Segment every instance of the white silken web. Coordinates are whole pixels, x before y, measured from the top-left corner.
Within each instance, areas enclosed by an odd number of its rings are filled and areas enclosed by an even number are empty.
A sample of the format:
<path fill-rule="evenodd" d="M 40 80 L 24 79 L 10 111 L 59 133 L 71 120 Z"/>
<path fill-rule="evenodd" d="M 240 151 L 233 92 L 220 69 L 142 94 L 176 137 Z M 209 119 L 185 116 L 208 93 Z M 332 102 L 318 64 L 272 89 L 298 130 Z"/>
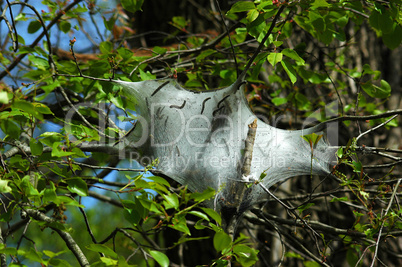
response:
<path fill-rule="evenodd" d="M 179 183 L 187 186 L 192 192 L 200 192 L 210 187 L 216 190 L 216 197 L 205 204 L 218 211 L 233 210 L 229 213 L 241 213 L 253 205 L 266 199 L 267 194 L 263 189 L 294 176 L 305 175 L 326 175 L 330 173 L 331 162 L 335 155 L 334 149 L 330 147 L 325 138 L 321 138 L 312 151 L 309 143 L 301 137 L 314 133 L 323 136 L 325 125 L 321 124 L 307 129 L 292 131 L 275 128 L 258 119 L 251 110 L 244 95 L 244 82 L 240 79 L 230 86 L 222 89 L 205 91 L 191 91 L 180 86 L 175 79 L 159 79 L 139 82 L 114 81 L 122 86 L 124 95 L 135 104 L 139 118 L 133 130 L 128 136 L 131 149 L 140 152 L 142 156 L 151 159 L 159 159 L 158 170 Z M 246 137 L 248 133 L 248 126 L 257 118 L 257 126 L 248 178 L 241 174 Z M 246 183 L 247 181 L 258 181 L 264 186 L 259 186 L 258 183 Z M 261 179 L 263 172 L 265 177 Z"/>

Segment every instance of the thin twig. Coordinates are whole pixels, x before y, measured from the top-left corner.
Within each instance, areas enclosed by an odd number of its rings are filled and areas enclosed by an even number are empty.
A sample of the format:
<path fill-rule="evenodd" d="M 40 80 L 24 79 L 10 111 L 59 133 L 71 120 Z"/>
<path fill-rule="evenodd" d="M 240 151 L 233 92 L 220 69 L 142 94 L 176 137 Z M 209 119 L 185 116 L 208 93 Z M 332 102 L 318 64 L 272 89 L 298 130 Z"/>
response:
<path fill-rule="evenodd" d="M 146 263 L 148 267 L 148 253 L 143 249 L 141 244 L 126 231 L 124 229 L 120 228 L 116 230 L 120 231 L 122 233 L 131 240 L 135 243 L 142 253 L 146 262 Z"/>
<path fill-rule="evenodd" d="M 226 32 L 225 32 L 210 42 L 197 48 L 184 50 L 176 51 L 168 51 L 164 54 L 171 57 L 164 58 L 164 60 L 168 60 L 168 59 L 176 57 L 176 54 L 179 53 L 182 55 L 186 55 L 194 53 L 198 53 L 205 50 L 214 48 L 227 34 Z M 155 56 L 145 60 L 141 62 L 130 72 L 129 76 L 132 76 L 134 73 L 142 64 L 154 61 L 155 60 L 159 60 L 163 55 L 159 54 Z M 236 24 L 232 26 L 229 30 L 229 32 L 231 31 L 238 26 L 237 22 Z"/>
<path fill-rule="evenodd" d="M 299 247 L 310 257 L 316 261 L 320 263 L 325 266 L 329 266 L 316 256 L 308 249 L 295 238 L 293 236 L 289 235 L 285 232 L 282 233 L 282 234 L 289 238 L 295 242 L 296 242 Z M 259 221 L 264 221 L 265 223 L 269 222 L 269 224 L 273 224 L 264 216 L 260 210 L 250 210 L 256 215 L 257 215 Z"/>
<path fill-rule="evenodd" d="M 279 19 L 280 15 L 285 8 L 285 4 L 282 4 L 279 9 L 274 18 L 268 31 L 260 43 L 258 47 L 252 56 L 249 60 L 246 66 L 243 71 L 238 78 L 238 80 L 244 80 L 245 76 L 246 76 L 247 72 L 251 66 L 253 62 L 258 55 L 262 48 L 265 44 L 266 41 L 272 32 L 276 24 L 276 21 Z"/>
<path fill-rule="evenodd" d="M 363 136 L 387 124 L 390 122 L 400 114 L 396 114 L 386 121 L 366 131 L 362 133 L 357 137 L 356 138 L 356 142 Z"/>
<path fill-rule="evenodd" d="M 224 26 L 228 37 L 232 52 L 234 61 L 235 63 L 236 72 L 237 76 L 236 78 L 238 78 L 239 74 L 239 72 L 237 60 L 233 44 L 230 34 L 229 29 L 226 23 L 225 23 L 221 8 L 220 9 L 219 0 L 215 0 L 216 5 L 218 9 L 222 22 L 222 23 Z"/>
<path fill-rule="evenodd" d="M 10 3 L 10 9 L 12 5 L 22 5 L 26 6 L 32 10 L 36 15 L 40 21 L 41 25 L 44 29 L 42 33 L 33 41 L 29 47 L 33 48 L 42 40 L 43 36 L 46 36 L 48 47 L 49 54 L 48 58 L 49 64 L 53 71 L 57 71 L 56 66 L 53 61 L 53 55 L 49 33 L 49 31 L 53 25 L 55 25 L 64 14 L 82 1 L 83 0 L 76 0 L 59 12 L 58 11 L 57 15 L 46 27 L 43 20 L 39 12 L 31 5 L 24 2 L 14 2 Z M 0 81 L 7 75 L 11 72 L 11 70 L 15 68 L 28 53 L 23 53 L 18 56 L 4 71 L 0 73 Z"/>
<path fill-rule="evenodd" d="M 357 262 L 356 262 L 355 266 L 360 266 L 359 264 L 363 258 L 365 254 L 371 247 L 375 246 L 375 244 L 371 244 L 367 246 L 364 250 L 361 256 Z"/>
<path fill-rule="evenodd" d="M 74 49 L 74 45 L 76 41 L 76 40 L 75 36 L 73 40 L 70 40 L 70 51 L 72 55 L 77 68 L 79 72 L 80 76 L 83 76 L 83 74 L 79 66 L 77 59 L 75 55 Z"/>
<path fill-rule="evenodd" d="M 374 165 L 365 165 L 364 164 L 363 169 L 379 169 L 392 167 L 397 165 L 402 164 L 402 160 L 401 160 L 394 162 L 390 163 Z"/>
<path fill-rule="evenodd" d="M 79 209 L 82 214 L 84 218 L 85 223 L 89 234 L 93 243 L 95 244 L 99 243 L 96 240 L 96 239 L 92 231 L 86 214 L 83 208 L 79 207 Z M 104 256 L 102 252 L 101 255 L 102 256 Z"/>
<path fill-rule="evenodd" d="M 116 200 L 112 198 L 111 197 L 96 193 L 97 192 L 92 191 L 88 191 L 88 194 L 89 196 L 104 202 L 111 204 L 120 208 L 123 208 L 123 206 L 121 202 Z"/>
<path fill-rule="evenodd" d="M 320 236 L 308 223 L 295 212 L 293 208 L 290 207 L 283 202 L 278 198 L 267 188 L 261 183 L 258 183 L 265 192 L 267 193 L 279 203 L 288 210 L 298 219 L 308 228 L 317 236 Z"/>
<path fill-rule="evenodd" d="M 381 226 L 379 231 L 374 254 L 372 263 L 371 263 L 370 267 L 373 267 L 375 263 L 375 261 L 377 257 L 379 246 L 380 241 L 382 232 L 384 227 L 385 220 L 391 207 L 397 191 L 402 180 L 402 178 L 400 179 L 399 179 L 395 186 L 395 187 L 390 200 L 386 209 L 383 216 L 382 217 L 382 221 Z"/>
<path fill-rule="evenodd" d="M 71 101 L 67 95 L 63 87 L 59 86 L 61 87 L 58 87 L 63 96 L 68 103 L 69 105 L 77 114 L 87 126 L 94 130 L 100 135 L 108 138 L 113 139 L 115 138 L 106 134 L 105 134 L 96 128 L 82 115 Z"/>

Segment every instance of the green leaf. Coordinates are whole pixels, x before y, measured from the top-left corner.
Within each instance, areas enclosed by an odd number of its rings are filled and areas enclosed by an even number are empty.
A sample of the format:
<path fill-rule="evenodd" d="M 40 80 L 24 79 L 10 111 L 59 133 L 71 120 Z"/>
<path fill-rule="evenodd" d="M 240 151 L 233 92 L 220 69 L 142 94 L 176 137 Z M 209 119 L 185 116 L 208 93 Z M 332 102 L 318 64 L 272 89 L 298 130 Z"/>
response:
<path fill-rule="evenodd" d="M 171 24 L 175 27 L 180 30 L 185 29 L 185 26 L 186 28 L 188 24 L 188 20 L 182 16 L 174 16 L 172 19 L 172 20 Z"/>
<path fill-rule="evenodd" d="M 310 208 L 310 207 L 315 205 L 315 203 L 309 203 L 302 205 L 297 208 L 300 213 L 301 213 L 306 210 Z"/>
<path fill-rule="evenodd" d="M 279 97 L 275 97 L 272 99 L 272 103 L 276 106 L 278 106 L 286 103 L 289 101 L 285 98 Z"/>
<path fill-rule="evenodd" d="M 323 32 L 324 31 L 326 26 L 325 23 L 324 17 L 322 16 L 320 12 L 316 11 L 312 11 L 308 13 L 308 17 L 311 24 L 311 25 L 315 27 L 313 28 L 317 31 L 319 31 Z"/>
<path fill-rule="evenodd" d="M 99 48 L 102 54 L 109 54 L 113 52 L 113 45 L 112 43 L 108 41 L 105 41 L 100 43 Z"/>
<path fill-rule="evenodd" d="M 40 103 L 34 102 L 36 103 L 32 103 L 36 112 L 38 112 L 40 114 L 53 114 L 53 113 L 50 109 L 49 107 L 42 103 Z"/>
<path fill-rule="evenodd" d="M 42 199 L 43 203 L 53 202 L 57 201 L 57 198 L 56 189 L 53 183 L 50 180 L 50 188 L 46 188 L 43 193 L 43 197 Z"/>
<path fill-rule="evenodd" d="M 157 46 L 155 46 L 153 49 L 153 54 L 158 55 L 163 55 L 168 51 L 166 50 L 168 49 Z"/>
<path fill-rule="evenodd" d="M 341 147 L 337 150 L 337 154 L 338 158 L 342 158 L 343 156 L 343 147 Z"/>
<path fill-rule="evenodd" d="M 232 243 L 231 237 L 226 233 L 223 231 L 219 231 L 215 233 L 213 240 L 214 248 L 219 252 L 230 247 Z"/>
<path fill-rule="evenodd" d="M 48 60 L 45 59 L 41 57 L 33 55 L 29 55 L 28 57 L 30 61 L 34 64 L 34 66 L 41 70 L 46 70 L 50 67 L 49 66 Z"/>
<path fill-rule="evenodd" d="M 141 7 L 142 7 L 144 0 L 121 0 L 121 3 L 124 9 L 130 12 L 135 13 L 137 11 L 142 11 Z"/>
<path fill-rule="evenodd" d="M 159 251 L 151 250 L 149 253 L 154 259 L 161 267 L 168 267 L 169 265 L 169 260 L 167 256 L 163 253 Z"/>
<path fill-rule="evenodd" d="M 172 220 L 172 223 L 169 227 L 181 232 L 182 232 L 188 235 L 191 235 L 191 233 L 187 225 L 187 222 L 184 215 L 177 215 L 179 216 L 175 216 Z"/>
<path fill-rule="evenodd" d="M 33 138 L 31 138 L 29 143 L 32 155 L 37 156 L 41 155 L 43 151 L 43 145 L 42 143 L 38 141 Z"/>
<path fill-rule="evenodd" d="M 18 251 L 16 248 L 12 247 L 5 247 L 5 245 L 4 244 L 0 244 L 0 253 L 2 253 L 12 255 L 17 255 Z"/>
<path fill-rule="evenodd" d="M 209 217 L 205 214 L 201 212 L 197 211 L 190 211 L 187 213 L 198 217 L 203 219 L 207 221 L 210 221 Z"/>
<path fill-rule="evenodd" d="M 36 20 L 34 20 L 30 22 L 28 26 L 28 30 L 27 28 L 29 34 L 35 33 L 37 31 L 41 28 L 41 24 L 40 21 Z"/>
<path fill-rule="evenodd" d="M 207 215 L 213 219 L 220 225 L 221 225 L 222 220 L 220 215 L 214 210 L 209 208 L 201 208 Z"/>
<path fill-rule="evenodd" d="M 288 251 L 290 252 L 286 252 L 284 256 L 286 257 L 284 258 L 290 257 L 288 258 L 293 258 L 302 259 L 302 260 L 304 259 L 301 255 L 294 252 Z"/>
<path fill-rule="evenodd" d="M 85 208 L 85 206 L 81 204 L 76 200 L 66 196 L 57 196 L 56 202 L 55 200 L 54 202 L 55 204 L 60 205 L 62 203 L 66 205 L 68 205 L 78 207 Z"/>
<path fill-rule="evenodd" d="M 373 13 L 377 16 L 374 16 L 374 19 L 376 19 L 378 29 L 384 34 L 391 33 L 393 29 L 394 23 L 389 12 L 390 11 L 388 11 L 384 9 L 381 13 L 374 11 Z M 370 16 L 369 20 L 371 25 L 371 22 L 372 16 Z"/>
<path fill-rule="evenodd" d="M 197 62 L 200 62 L 201 61 L 207 57 L 211 55 L 216 53 L 216 51 L 212 49 L 208 49 L 203 51 L 196 57 Z"/>
<path fill-rule="evenodd" d="M 282 53 L 270 53 L 267 57 L 268 62 L 273 66 L 275 66 L 277 63 L 282 61 L 283 55 Z"/>
<path fill-rule="evenodd" d="M 142 81 L 149 80 L 153 80 L 157 77 L 156 76 L 151 74 L 149 71 L 145 72 L 140 69 L 140 76 Z"/>
<path fill-rule="evenodd" d="M 310 104 L 311 104 L 307 97 L 303 94 L 298 92 L 295 95 L 295 100 L 297 101 L 297 105 L 299 109 L 304 110 L 306 110 L 310 108 Z"/>
<path fill-rule="evenodd" d="M 362 170 L 362 163 L 358 161 L 352 161 L 353 169 L 354 167 L 354 172 L 360 173 Z"/>
<path fill-rule="evenodd" d="M 62 149 L 63 143 L 59 142 L 54 142 L 52 145 L 52 149 L 51 156 L 54 157 L 64 157 L 69 156 L 74 154 L 73 152 L 65 151 L 64 152 L 63 147 Z"/>
<path fill-rule="evenodd" d="M 31 246 L 29 251 L 18 250 L 18 253 L 22 254 L 23 256 L 32 261 L 40 263 L 44 263 L 44 260 L 42 258 L 42 253 L 37 251 L 32 247 Z"/>
<path fill-rule="evenodd" d="M 9 181 L 7 180 L 0 180 L 0 192 L 3 193 L 8 193 L 12 191 L 12 188 L 8 186 Z"/>
<path fill-rule="evenodd" d="M 12 105 L 13 107 L 23 111 L 31 115 L 32 115 L 39 120 L 43 121 L 43 116 L 36 108 L 33 103 L 25 101 L 26 100 L 15 100 Z"/>
<path fill-rule="evenodd" d="M 363 266 L 361 265 L 357 265 L 357 264 L 359 261 L 359 254 L 354 247 L 350 247 L 347 251 L 346 256 L 346 260 L 349 266 Z M 360 248 L 359 251 L 362 251 L 363 249 L 364 248 Z"/>
<path fill-rule="evenodd" d="M 311 133 L 313 134 L 303 135 L 302 138 L 310 144 L 311 149 L 315 148 L 319 141 L 323 136 L 324 135 L 318 135 L 315 133 Z"/>
<path fill-rule="evenodd" d="M 328 1 L 322 0 L 315 0 L 311 5 L 311 9 L 323 8 L 327 8 L 332 6 L 326 2 Z"/>
<path fill-rule="evenodd" d="M 116 258 L 118 257 L 117 253 L 112 250 L 112 249 L 107 246 L 103 244 L 90 244 L 85 247 L 90 250 L 95 252 L 102 253 L 106 256 L 113 257 L 111 258 Z"/>
<path fill-rule="evenodd" d="M 393 49 L 399 47 L 402 41 L 402 29 L 401 25 L 394 23 L 394 28 L 392 32 L 385 34 L 383 34 L 382 39 L 384 43 L 388 48 Z"/>
<path fill-rule="evenodd" d="M 60 133 L 54 132 L 45 132 L 38 137 L 40 137 L 39 141 L 46 145 L 50 147 L 53 147 L 54 142 L 58 142 L 62 140 L 63 138 L 63 137 Z"/>
<path fill-rule="evenodd" d="M 385 30 L 386 29 L 383 25 L 382 27 L 383 23 L 382 21 L 384 18 L 384 16 L 379 12 L 375 10 L 370 14 L 369 21 L 369 23 L 371 27 L 372 27 L 381 33 L 383 26 Z M 392 26 L 392 22 L 391 20 L 391 24 Z"/>
<path fill-rule="evenodd" d="M 213 188 L 209 187 L 207 189 L 200 193 L 201 192 L 195 192 L 191 194 L 191 197 L 197 202 L 201 202 L 208 199 L 212 198 L 215 194 L 215 190 Z"/>
<path fill-rule="evenodd" d="M 364 73 L 364 74 L 368 74 L 373 75 L 373 79 L 377 80 L 380 77 L 381 73 L 382 72 L 378 71 L 372 70 L 370 65 L 368 64 L 364 64 L 362 69 Z M 355 78 L 359 78 L 362 76 L 359 76 Z"/>
<path fill-rule="evenodd" d="M 374 84 L 370 81 L 361 84 L 362 89 L 370 96 L 376 98 L 385 98 L 391 95 L 391 88 L 389 84 L 385 80 L 381 80 L 380 85 L 381 86 L 378 86 Z"/>
<path fill-rule="evenodd" d="M 70 31 L 71 27 L 71 26 L 70 22 L 66 21 L 65 22 L 64 20 L 60 22 L 59 25 L 59 26 L 62 32 L 63 31 L 64 33 L 68 33 Z"/>
<path fill-rule="evenodd" d="M 108 21 L 104 16 L 103 19 L 104 25 L 107 30 L 112 31 L 116 21 L 116 17 L 115 19 L 113 15 Z"/>
<path fill-rule="evenodd" d="M 304 267 L 321 267 L 321 264 L 318 263 L 314 261 L 304 261 L 303 263 Z"/>
<path fill-rule="evenodd" d="M 88 196 L 88 187 L 86 183 L 83 179 L 79 178 L 73 178 L 71 179 L 66 179 L 66 183 L 69 185 L 67 187 L 70 192 L 78 194 L 80 196 Z"/>
<path fill-rule="evenodd" d="M 257 256 L 259 251 L 248 246 L 243 244 L 239 244 L 239 245 L 234 246 L 233 251 L 235 254 L 237 259 L 241 265 L 242 266 L 246 267 L 253 266 L 258 260 L 258 256 Z"/>
<path fill-rule="evenodd" d="M 137 210 L 133 209 L 128 209 L 126 208 L 123 213 L 124 217 L 127 221 L 135 226 L 137 226 L 141 220 L 141 216 Z"/>
<path fill-rule="evenodd" d="M 123 58 L 123 60 L 127 61 L 132 58 L 132 57 L 134 53 L 130 50 L 126 48 L 122 47 L 119 47 L 117 50 L 118 54 Z"/>
<path fill-rule="evenodd" d="M 252 9 L 248 12 L 247 17 L 247 19 L 249 23 L 250 23 L 256 19 L 257 19 L 257 18 L 259 15 L 259 11 L 256 9 Z"/>
<path fill-rule="evenodd" d="M 255 9 L 255 6 L 253 2 L 245 1 L 239 1 L 235 3 L 227 13 L 227 14 L 234 13 L 243 12 L 248 11 L 252 9 Z"/>
<path fill-rule="evenodd" d="M 118 265 L 118 261 L 116 260 L 104 257 L 100 257 L 101 262 L 104 263 L 104 266 L 119 266 L 121 265 Z"/>
<path fill-rule="evenodd" d="M 12 120 L 5 119 L 0 121 L 0 126 L 3 132 L 8 135 L 13 139 L 19 139 L 21 132 L 20 127 L 15 124 Z"/>
<path fill-rule="evenodd" d="M 10 100 L 8 96 L 8 93 L 5 91 L 0 91 L 0 104 L 8 104 L 9 100 Z"/>
<path fill-rule="evenodd" d="M 305 63 L 304 59 L 301 58 L 295 50 L 288 48 L 284 49 L 283 48 L 282 52 L 284 55 L 295 60 L 296 62 L 301 64 L 302 65 L 306 64 Z"/>
<path fill-rule="evenodd" d="M 349 200 L 348 197 L 344 196 L 346 197 L 339 197 L 341 198 L 335 197 L 330 200 L 330 202 L 334 202 L 347 201 Z"/>
<path fill-rule="evenodd" d="M 47 257 L 52 258 L 60 255 L 67 252 L 68 251 L 70 250 L 68 250 L 60 251 L 56 253 L 48 250 L 43 250 L 44 255 L 49 256 Z"/>
<path fill-rule="evenodd" d="M 154 181 L 156 183 L 167 186 L 167 187 L 171 187 L 170 186 L 169 182 L 164 179 L 164 178 L 157 176 L 150 176 L 152 177 L 147 177 L 147 179 Z"/>
<path fill-rule="evenodd" d="M 179 200 L 176 194 L 172 193 L 168 195 L 163 195 L 161 196 L 165 199 L 164 204 L 166 209 L 172 208 L 177 209 L 179 208 Z"/>
<path fill-rule="evenodd" d="M 290 62 L 285 59 L 286 60 L 284 60 L 280 62 L 282 66 L 285 70 L 289 77 L 293 85 L 297 80 L 297 75 L 295 70 Z"/>

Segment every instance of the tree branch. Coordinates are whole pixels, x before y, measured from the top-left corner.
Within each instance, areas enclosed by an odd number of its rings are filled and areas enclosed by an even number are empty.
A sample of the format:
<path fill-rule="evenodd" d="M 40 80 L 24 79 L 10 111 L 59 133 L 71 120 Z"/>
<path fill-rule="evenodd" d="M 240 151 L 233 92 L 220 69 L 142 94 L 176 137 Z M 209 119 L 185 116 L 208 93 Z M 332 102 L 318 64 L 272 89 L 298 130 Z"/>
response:
<path fill-rule="evenodd" d="M 47 226 L 59 234 L 59 236 L 63 239 L 67 246 L 73 253 L 80 264 L 80 266 L 90 266 L 90 265 L 86 257 L 78 245 L 69 233 L 63 231 L 55 227 L 49 226 Z M 55 222 L 55 220 L 47 216 L 43 213 L 37 210 L 29 209 L 25 209 L 26 214 L 36 220 L 45 222 L 49 224 L 49 225 Z"/>

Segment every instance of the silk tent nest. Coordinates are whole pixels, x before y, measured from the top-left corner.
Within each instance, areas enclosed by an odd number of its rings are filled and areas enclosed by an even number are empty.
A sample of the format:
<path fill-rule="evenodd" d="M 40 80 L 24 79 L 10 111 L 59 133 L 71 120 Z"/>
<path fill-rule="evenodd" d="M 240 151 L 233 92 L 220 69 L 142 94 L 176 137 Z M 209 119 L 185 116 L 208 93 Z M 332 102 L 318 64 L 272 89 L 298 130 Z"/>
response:
<path fill-rule="evenodd" d="M 149 159 L 159 159 L 158 170 L 179 183 L 187 186 L 192 192 L 200 192 L 210 187 L 216 190 L 216 197 L 205 204 L 221 213 L 240 214 L 253 205 L 266 199 L 266 190 L 274 184 L 298 175 L 329 175 L 335 156 L 335 149 L 329 145 L 325 138 L 321 138 L 312 146 L 302 137 L 309 135 L 323 136 L 326 125 L 322 124 L 306 129 L 292 131 L 275 128 L 258 119 L 251 110 L 244 95 L 244 80 L 240 79 L 230 86 L 222 89 L 205 91 L 192 91 L 181 87 L 175 79 L 160 79 L 137 82 L 114 81 L 123 87 L 124 93 L 130 101 L 134 102 L 139 119 L 127 138 L 129 147 Z M 253 144 L 246 149 L 247 139 L 250 135 L 250 129 L 254 125 L 255 129 Z M 248 170 L 244 170 L 244 164 L 248 164 Z"/>
<path fill-rule="evenodd" d="M 159 160 L 158 169 L 161 173 L 186 186 L 193 192 L 201 192 L 210 187 L 216 191 L 215 198 L 204 204 L 220 212 L 226 224 L 235 216 L 239 216 L 254 204 L 264 201 L 271 186 L 292 177 L 302 175 L 329 175 L 335 159 L 336 147 L 330 146 L 325 137 L 326 122 L 310 128 L 293 131 L 279 129 L 269 125 L 257 118 L 250 108 L 244 94 L 245 75 L 271 33 L 276 22 L 285 6 L 281 6 L 271 24 L 270 28 L 244 69 L 233 84 L 225 88 L 205 91 L 194 91 L 183 88 L 175 79 L 160 79 L 137 82 L 115 80 L 123 89 L 124 95 L 135 104 L 137 114 L 140 118 L 128 135 L 126 144 L 128 148 L 139 152 L 143 157 Z M 318 137 L 310 144 L 305 137 L 311 135 Z"/>

